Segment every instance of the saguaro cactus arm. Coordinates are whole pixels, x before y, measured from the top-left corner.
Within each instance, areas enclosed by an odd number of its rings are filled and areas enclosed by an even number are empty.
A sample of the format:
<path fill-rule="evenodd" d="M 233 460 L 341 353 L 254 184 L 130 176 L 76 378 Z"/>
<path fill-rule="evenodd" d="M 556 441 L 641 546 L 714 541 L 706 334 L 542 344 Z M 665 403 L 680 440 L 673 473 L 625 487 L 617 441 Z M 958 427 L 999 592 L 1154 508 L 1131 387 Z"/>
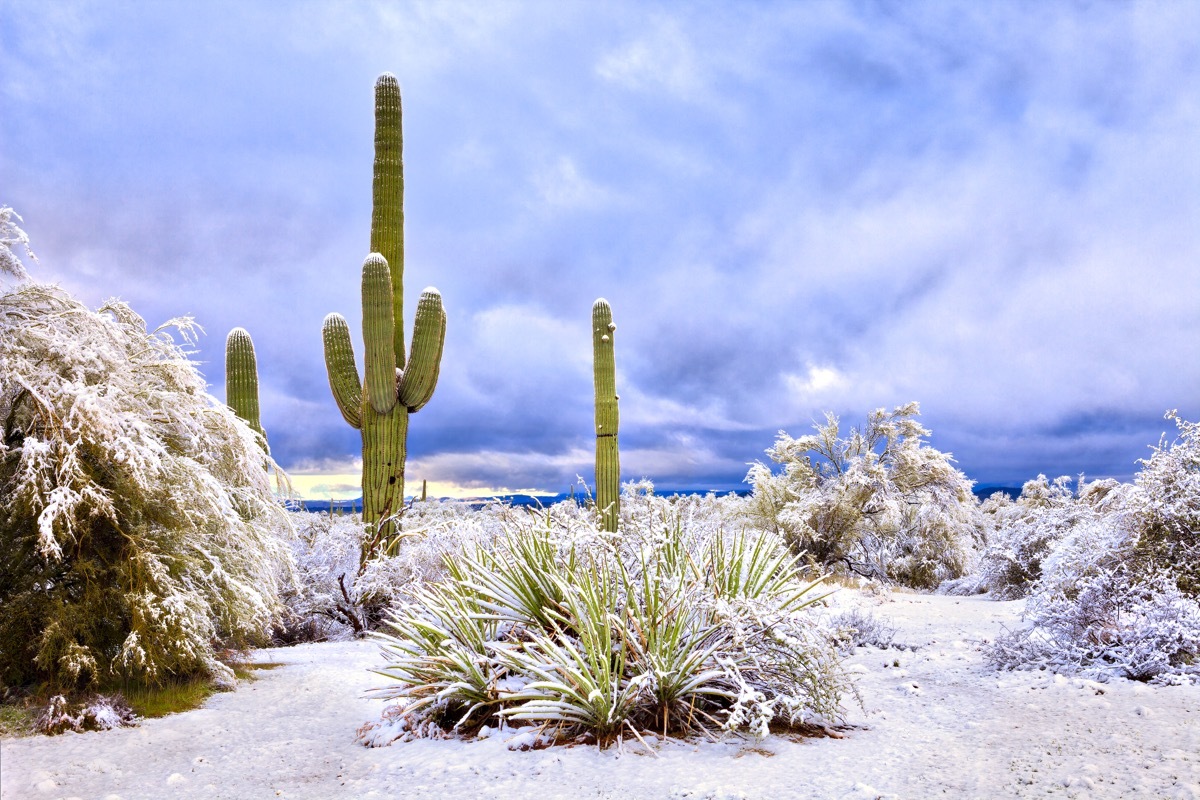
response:
<path fill-rule="evenodd" d="M 438 379 L 445 335 L 446 317 L 440 293 L 435 287 L 427 287 L 421 294 L 415 318 L 411 353 L 406 367 L 403 371 L 399 385 L 399 402 L 413 412 L 423 407 L 432 396 Z"/>
<path fill-rule="evenodd" d="M 366 390 L 369 402 L 377 413 L 386 414 L 397 403 L 397 372 L 396 359 L 392 350 L 395 324 L 393 315 L 391 278 L 386 260 L 379 253 L 371 253 L 364 262 L 362 273 L 363 333 L 366 348 L 365 355 Z"/>
<path fill-rule="evenodd" d="M 362 429 L 362 384 L 356 365 L 351 338 L 347 322 L 340 314 L 332 313 L 325 318 L 323 326 L 324 354 L 331 391 L 343 416 L 353 428 Z"/>
<path fill-rule="evenodd" d="M 613 340 L 616 327 L 612 320 L 611 307 L 604 298 L 595 301 L 592 311 L 595 407 L 596 457 L 596 501 L 602 515 L 602 526 L 605 531 L 616 532 L 619 515 L 619 492 L 620 476 L 618 438 L 619 421 L 618 398 L 615 383 L 615 358 Z"/>

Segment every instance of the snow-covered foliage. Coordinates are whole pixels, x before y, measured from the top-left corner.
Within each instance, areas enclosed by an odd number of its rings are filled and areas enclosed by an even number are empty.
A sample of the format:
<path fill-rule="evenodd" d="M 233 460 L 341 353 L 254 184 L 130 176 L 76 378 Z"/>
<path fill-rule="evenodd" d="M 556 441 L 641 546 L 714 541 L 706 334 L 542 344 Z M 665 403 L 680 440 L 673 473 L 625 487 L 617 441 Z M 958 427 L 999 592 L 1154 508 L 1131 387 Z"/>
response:
<path fill-rule="evenodd" d="M 1080 478 L 1078 494 L 1071 489 L 1071 480 L 1067 475 L 1049 482 L 1043 474 L 1026 483 L 1017 501 L 990 497 L 981 508 L 984 519 L 988 521 L 987 545 L 980 559 L 977 584 L 997 599 L 1015 599 L 1026 596 L 1041 576 L 1043 561 L 1062 540 L 1078 525 L 1096 521 L 1123 505 L 1128 489 L 1112 480 L 1087 482 Z"/>
<path fill-rule="evenodd" d="M 402 737 L 474 733 L 497 725 L 542 724 L 558 738 L 581 735 L 604 742 L 648 729 L 663 732 L 742 730 L 765 736 L 770 725 L 826 724 L 838 718 L 842 693 L 848 689 L 830 632 L 807 607 L 821 596 L 820 582 L 811 581 L 780 539 L 772 533 L 732 532 L 725 521 L 733 501 L 714 497 L 665 499 L 627 488 L 619 534 L 603 533 L 594 514 L 569 502 L 513 517 L 495 543 L 476 544 L 444 560 L 445 578 L 410 587 L 389 621 L 393 634 L 380 636 L 388 662 L 379 672 L 397 683 L 377 689 L 376 696 L 402 700 L 380 723 L 363 732 L 364 740 L 378 745 Z"/>
<path fill-rule="evenodd" d="M 18 251 L 23 249 L 27 257 L 36 262 L 36 257 L 30 249 L 28 236 L 13 220 L 21 221 L 22 219 L 10 206 L 0 206 L 0 275 L 7 274 L 19 280 L 29 278 Z"/>
<path fill-rule="evenodd" d="M 286 643 L 346 638 L 378 627 L 387 608 L 409 584 L 438 580 L 445 575 L 444 558 L 472 545 L 488 545 L 502 534 L 507 521 L 525 512 L 495 503 L 476 510 L 463 502 L 434 500 L 412 503 L 397 520 L 398 536 L 390 552 L 380 552 L 363 562 L 363 545 L 368 532 L 358 515 L 336 515 L 293 512 L 287 543 L 294 557 L 296 580 L 283 591 L 286 612 L 275 633 L 277 640 Z"/>
<path fill-rule="evenodd" d="M 917 588 L 933 588 L 966 572 L 981 534 L 982 520 L 968 479 L 952 465 L 952 457 L 927 445 L 923 439 L 931 432 L 918 423 L 919 407 L 915 402 L 891 410 L 878 409 L 870 414 L 866 425 L 842 437 L 839 418 L 827 413 L 825 425 L 814 425 L 816 432 L 796 439 L 781 431 L 767 455 L 784 469 L 776 474 L 765 464 L 756 461 L 746 479 L 753 487 L 750 515 L 757 527 L 781 535 L 793 548 L 824 568 L 892 580 Z"/>
<path fill-rule="evenodd" d="M 1043 508 L 1049 521 L 1039 527 L 1065 529 L 1058 539 L 1050 543 L 1040 561 L 1040 573 L 1032 583 L 1026 608 L 1027 625 L 999 637 L 989 652 L 992 661 L 1002 667 L 1044 667 L 1101 679 L 1115 676 L 1171 682 L 1200 676 L 1200 490 L 1200 429 L 1172 414 L 1181 435 L 1174 442 L 1157 446 L 1132 486 L 1106 481 L 1082 485 L 1077 498 Z"/>
<path fill-rule="evenodd" d="M 36 720 L 34 726 L 39 733 L 54 735 L 66 732 L 100 731 L 135 725 L 137 717 L 120 695 L 106 696 L 94 696 L 82 702 L 73 703 L 62 695 L 54 695 Z"/>
<path fill-rule="evenodd" d="M 197 327 L 188 319 L 175 320 L 152 332 L 128 305 L 114 300 L 93 312 L 54 286 L 25 283 L 0 296 L 0 603 L 0 680 L 13 685 L 42 680 L 66 688 L 130 679 L 154 682 L 175 675 L 206 672 L 230 680 L 233 674 L 215 659 L 216 648 L 260 641 L 277 611 L 277 575 L 288 557 L 275 530 L 290 523 L 273 493 L 270 468 L 256 435 L 224 405 L 208 394 L 204 380 L 170 331 L 189 342 Z"/>

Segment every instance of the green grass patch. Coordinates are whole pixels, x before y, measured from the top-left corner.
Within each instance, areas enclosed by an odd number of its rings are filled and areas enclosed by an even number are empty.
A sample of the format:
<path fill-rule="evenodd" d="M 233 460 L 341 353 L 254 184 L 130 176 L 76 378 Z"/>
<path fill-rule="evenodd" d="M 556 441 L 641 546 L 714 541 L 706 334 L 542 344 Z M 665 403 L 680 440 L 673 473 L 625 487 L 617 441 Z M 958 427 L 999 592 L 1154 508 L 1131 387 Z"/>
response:
<path fill-rule="evenodd" d="M 0 708 L 0 737 L 15 737 L 31 735 L 34 731 L 34 722 L 36 718 L 36 710 L 23 704 L 2 704 Z"/>
<path fill-rule="evenodd" d="M 121 690 L 131 708 L 141 717 L 154 718 L 198 708 L 212 695 L 222 690 L 205 678 L 192 678 L 166 684 L 158 687 L 138 686 L 126 687 Z M 257 678 L 256 672 L 284 666 L 283 662 L 241 662 L 230 664 L 239 682 L 251 682 Z"/>
<path fill-rule="evenodd" d="M 178 681 L 173 681 L 161 686 L 130 686 L 122 689 L 122 693 L 132 709 L 137 715 L 147 718 L 156 718 L 200 707 L 211 695 L 218 691 L 217 687 L 207 679 L 195 678 Z"/>

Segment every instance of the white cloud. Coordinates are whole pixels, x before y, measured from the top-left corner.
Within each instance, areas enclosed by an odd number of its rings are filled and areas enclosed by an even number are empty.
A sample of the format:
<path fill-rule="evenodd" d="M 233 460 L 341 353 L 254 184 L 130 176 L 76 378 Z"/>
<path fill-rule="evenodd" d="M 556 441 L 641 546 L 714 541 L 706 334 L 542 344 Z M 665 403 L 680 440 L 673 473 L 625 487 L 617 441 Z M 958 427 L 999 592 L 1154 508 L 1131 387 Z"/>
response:
<path fill-rule="evenodd" d="M 534 174 L 532 181 L 536 194 L 542 205 L 554 211 L 569 210 L 597 209 L 611 204 L 616 198 L 612 191 L 582 175 L 574 160 L 567 156 L 561 156 L 552 163 L 544 165 Z"/>
<path fill-rule="evenodd" d="M 649 30 L 639 37 L 605 53 L 596 64 L 595 71 L 602 78 L 630 89 L 647 91 L 663 89 L 682 99 L 688 99 L 696 95 L 702 87 L 698 61 L 688 39 L 678 22 L 669 18 L 657 18 L 648 25 Z"/>

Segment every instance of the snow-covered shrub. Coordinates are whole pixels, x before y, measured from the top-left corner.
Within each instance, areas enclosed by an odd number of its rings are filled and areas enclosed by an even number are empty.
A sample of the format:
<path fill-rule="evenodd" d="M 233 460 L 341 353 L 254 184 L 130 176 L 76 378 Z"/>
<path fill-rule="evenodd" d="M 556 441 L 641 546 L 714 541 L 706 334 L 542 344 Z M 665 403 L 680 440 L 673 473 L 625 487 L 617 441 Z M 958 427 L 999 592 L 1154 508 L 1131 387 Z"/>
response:
<path fill-rule="evenodd" d="M 19 280 L 25 280 L 28 276 L 17 250 L 23 250 L 28 257 L 36 262 L 36 258 L 30 249 L 28 236 L 13 220 L 21 220 L 20 216 L 9 206 L 0 206 L 0 274 L 7 274 Z"/>
<path fill-rule="evenodd" d="M 644 494 L 623 505 L 620 534 L 601 532 L 596 519 L 568 503 L 515 518 L 499 541 L 445 559 L 446 579 L 414 586 L 401 601 L 390 622 L 393 634 L 381 636 L 388 663 L 378 671 L 398 683 L 378 689 L 375 695 L 403 703 L 362 738 L 375 743 L 445 731 L 470 733 L 486 725 L 535 723 L 549 726 L 564 737 L 586 733 L 606 743 L 630 729 L 684 733 L 703 730 L 746 730 L 764 736 L 771 724 L 827 723 L 838 717 L 841 693 L 848 688 L 830 633 L 806 608 L 821 594 L 780 539 L 771 533 L 733 532 L 724 525 L 725 501 L 714 498 L 658 498 Z"/>
<path fill-rule="evenodd" d="M 1101 681 L 1113 676 L 1144 680 L 1161 676 L 1200 675 L 1200 602 L 1179 590 L 1175 574 L 1162 570 L 1142 572 L 1134 554 L 1138 547 L 1136 520 L 1132 515 L 1113 515 L 1079 524 L 1054 550 L 1046 560 L 1045 571 L 1028 600 L 1025 615 L 1030 624 L 999 636 L 988 652 L 992 662 L 1003 668 L 1047 668 L 1066 673 L 1078 673 Z"/>
<path fill-rule="evenodd" d="M 114 300 L 93 312 L 54 286 L 25 283 L 0 296 L 0 621 L 0 682 L 19 685 L 40 680 L 64 688 L 128 679 L 156 682 L 174 675 L 205 672 L 226 680 L 233 674 L 215 659 L 216 647 L 260 642 L 277 610 L 276 576 L 286 556 L 273 529 L 289 523 L 274 497 L 267 460 L 253 432 L 225 406 L 207 393 L 204 379 L 166 328 L 171 328 L 187 342 L 196 329 L 190 319 L 175 320 L 154 332 L 125 304 Z"/>
<path fill-rule="evenodd" d="M 1148 569 L 1165 569 L 1172 575 L 1179 589 L 1194 598 L 1200 598 L 1200 424 L 1183 420 L 1173 410 L 1165 416 L 1174 421 L 1178 430 L 1178 437 L 1172 442 L 1160 441 L 1135 479 L 1139 491 L 1135 498 L 1140 531 L 1134 558 Z"/>
<path fill-rule="evenodd" d="M 866 646 L 887 649 L 891 647 L 897 631 L 893 625 L 868 610 L 855 606 L 831 615 L 827 624 L 834 630 L 836 638 L 844 650 L 852 650 L 857 647 Z"/>
<path fill-rule="evenodd" d="M 919 407 L 915 402 L 891 410 L 879 409 L 871 413 L 865 426 L 842 438 L 839 418 L 827 413 L 825 425 L 814 425 L 816 433 L 795 439 L 781 431 L 767 454 L 784 469 L 779 473 L 756 461 L 746 479 L 753 487 L 749 513 L 756 526 L 781 535 L 794 549 L 825 569 L 893 580 L 917 588 L 931 588 L 965 573 L 980 536 L 982 522 L 969 480 L 952 465 L 952 456 L 929 447 L 922 439 L 931 432 L 918 423 Z"/>
<path fill-rule="evenodd" d="M 996 665 L 1009 668 L 1039 666 L 1101 678 L 1114 676 L 1171 681 L 1200 676 L 1200 550 L 1197 540 L 1200 523 L 1200 429 L 1172 414 L 1181 434 L 1172 444 L 1160 443 L 1131 486 L 1105 481 L 1083 486 L 1075 503 L 1085 510 L 1042 559 L 1040 577 L 1033 583 L 1026 609 L 1027 626 L 999 637 L 989 653 Z"/>
<path fill-rule="evenodd" d="M 72 703 L 62 695 L 54 695 L 35 721 L 34 728 L 37 732 L 48 735 L 55 735 L 70 731 L 77 732 L 110 730 L 121 727 L 130 727 L 136 724 L 137 717 L 120 695 L 104 696 L 94 696 L 81 702 Z"/>
<path fill-rule="evenodd" d="M 1051 482 L 1043 475 L 1026 482 L 1016 502 L 990 502 L 982 509 L 984 518 L 990 522 L 986 546 L 980 558 L 978 573 L 979 583 L 998 599 L 1009 600 L 1026 596 L 1033 585 L 1041 575 L 1042 561 L 1054 546 L 1081 520 L 1094 518 L 1090 504 L 1078 502 L 1070 486 L 1071 478 L 1065 475 Z"/>
<path fill-rule="evenodd" d="M 495 503 L 476 511 L 463 502 L 431 500 L 411 504 L 397 519 L 396 538 L 390 551 L 378 552 L 364 563 L 362 556 L 367 531 L 358 515 L 338 515 L 292 512 L 293 525 L 286 542 L 294 555 L 296 580 L 282 592 L 286 611 L 275 632 L 276 640 L 285 643 L 344 638 L 378 628 L 388 607 L 410 584 L 439 579 L 445 573 L 443 558 L 472 545 L 490 543 L 502 534 L 506 520 L 525 512 Z"/>

